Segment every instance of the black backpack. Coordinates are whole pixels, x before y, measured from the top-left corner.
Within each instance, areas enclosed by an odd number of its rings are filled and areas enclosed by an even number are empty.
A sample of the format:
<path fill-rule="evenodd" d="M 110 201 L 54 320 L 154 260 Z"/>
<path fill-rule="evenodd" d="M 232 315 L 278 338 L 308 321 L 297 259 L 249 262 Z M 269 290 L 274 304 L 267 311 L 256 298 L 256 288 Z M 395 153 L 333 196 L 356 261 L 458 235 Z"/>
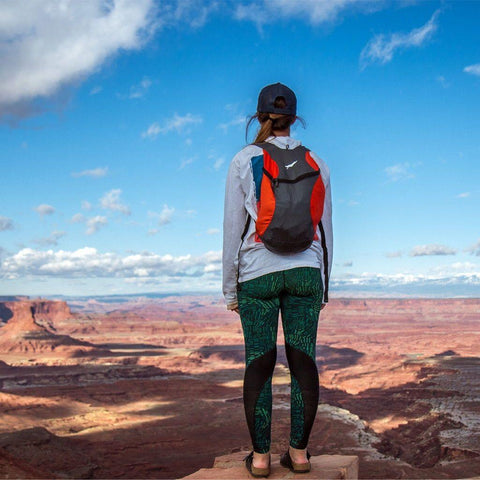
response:
<path fill-rule="evenodd" d="M 267 249 L 278 254 L 290 254 L 300 252 L 309 248 L 313 240 L 319 239 L 316 235 L 316 228 L 320 223 L 323 213 L 325 190 L 319 167 L 310 154 L 308 149 L 302 146 L 298 146 L 294 149 L 280 148 L 270 142 L 255 144 L 263 149 L 263 173 L 261 181 L 256 228 L 257 239 L 261 240 Z"/>

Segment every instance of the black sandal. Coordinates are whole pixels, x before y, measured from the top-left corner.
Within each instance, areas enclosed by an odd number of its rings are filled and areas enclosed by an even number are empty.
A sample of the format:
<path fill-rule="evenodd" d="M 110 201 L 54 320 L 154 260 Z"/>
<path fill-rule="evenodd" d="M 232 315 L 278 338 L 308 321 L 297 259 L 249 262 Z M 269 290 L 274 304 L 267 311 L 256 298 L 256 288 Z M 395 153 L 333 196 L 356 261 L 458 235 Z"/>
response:
<path fill-rule="evenodd" d="M 291 459 L 290 454 L 288 449 L 280 458 L 280 463 L 283 467 L 288 468 L 295 473 L 308 473 L 311 469 L 311 464 L 309 461 L 306 463 L 296 463 Z M 309 460 L 311 456 L 307 449 L 307 460 Z"/>
<path fill-rule="evenodd" d="M 269 466 L 265 468 L 259 468 L 254 466 L 253 463 L 253 453 L 254 455 L 253 449 L 243 460 L 245 461 L 247 469 L 252 476 L 257 478 L 262 477 L 267 477 L 270 473 L 270 458 L 269 461 Z"/>

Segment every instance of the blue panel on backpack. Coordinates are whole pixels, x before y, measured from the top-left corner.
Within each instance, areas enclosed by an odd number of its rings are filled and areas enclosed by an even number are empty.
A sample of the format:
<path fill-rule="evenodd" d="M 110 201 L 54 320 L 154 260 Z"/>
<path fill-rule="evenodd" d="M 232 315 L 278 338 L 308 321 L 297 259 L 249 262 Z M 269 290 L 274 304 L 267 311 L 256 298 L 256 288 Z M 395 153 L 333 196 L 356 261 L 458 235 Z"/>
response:
<path fill-rule="evenodd" d="M 258 156 L 252 157 L 251 162 L 252 169 L 256 190 L 256 198 L 258 202 L 260 198 L 260 190 L 263 173 L 263 154 Z"/>

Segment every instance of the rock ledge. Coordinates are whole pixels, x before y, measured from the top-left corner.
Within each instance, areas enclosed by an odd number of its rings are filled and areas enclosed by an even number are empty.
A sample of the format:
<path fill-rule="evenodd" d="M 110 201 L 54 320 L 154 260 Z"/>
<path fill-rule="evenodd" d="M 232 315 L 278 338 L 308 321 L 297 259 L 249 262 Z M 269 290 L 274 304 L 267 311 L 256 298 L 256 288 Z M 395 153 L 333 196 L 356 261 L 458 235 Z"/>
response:
<path fill-rule="evenodd" d="M 272 454 L 272 459 L 271 472 L 268 479 L 294 479 L 296 478 L 306 480 L 332 480 L 337 479 L 354 480 L 358 479 L 358 471 L 359 461 L 357 456 L 333 455 L 328 455 L 312 456 L 310 459 L 312 466 L 310 473 L 296 474 L 285 468 L 280 465 L 280 454 Z M 245 451 L 226 455 L 216 458 L 214 464 L 213 468 L 205 468 L 183 478 L 184 479 L 232 479 L 249 479 L 253 478 L 247 471 L 244 464 L 243 459 L 249 452 Z"/>

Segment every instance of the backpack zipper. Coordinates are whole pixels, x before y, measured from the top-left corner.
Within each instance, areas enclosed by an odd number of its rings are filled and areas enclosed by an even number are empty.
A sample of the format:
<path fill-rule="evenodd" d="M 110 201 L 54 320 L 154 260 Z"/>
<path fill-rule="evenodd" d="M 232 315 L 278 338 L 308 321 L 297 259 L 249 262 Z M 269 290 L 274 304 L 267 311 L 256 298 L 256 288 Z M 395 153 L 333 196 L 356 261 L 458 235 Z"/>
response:
<path fill-rule="evenodd" d="M 271 181 L 272 187 L 275 188 L 279 187 L 279 183 L 295 183 L 306 178 L 315 176 L 319 176 L 320 172 L 321 171 L 317 170 L 305 173 L 299 176 L 294 179 L 285 179 L 277 177 L 273 177 L 265 168 L 263 168 L 263 172 Z"/>

